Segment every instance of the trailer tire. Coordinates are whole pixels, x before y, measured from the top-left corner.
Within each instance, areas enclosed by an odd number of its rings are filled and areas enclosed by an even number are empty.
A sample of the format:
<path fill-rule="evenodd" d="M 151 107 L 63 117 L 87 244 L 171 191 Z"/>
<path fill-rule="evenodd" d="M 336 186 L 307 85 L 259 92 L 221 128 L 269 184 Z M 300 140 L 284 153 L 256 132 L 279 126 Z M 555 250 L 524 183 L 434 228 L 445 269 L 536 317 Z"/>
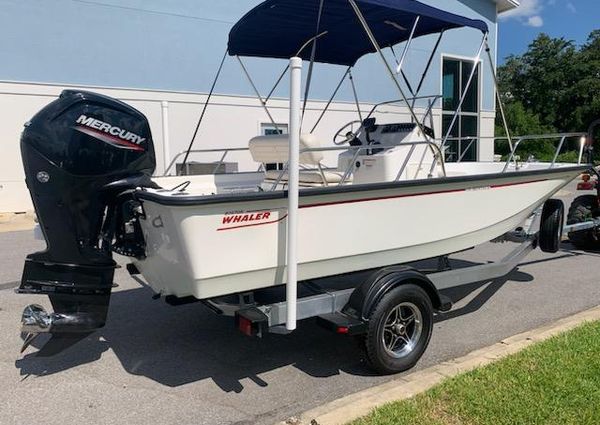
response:
<path fill-rule="evenodd" d="M 556 253 L 559 249 L 563 231 L 564 223 L 564 205 L 562 201 L 557 199 L 549 199 L 544 203 L 541 218 L 539 237 L 539 244 L 541 251 L 549 253 Z"/>
<path fill-rule="evenodd" d="M 401 372 L 411 368 L 416 364 L 429 344 L 433 328 L 433 307 L 429 295 L 419 286 L 412 284 L 403 284 L 390 291 L 381 298 L 369 317 L 367 333 L 365 337 L 365 345 L 368 363 L 375 370 L 383 374 L 391 374 Z"/>
<path fill-rule="evenodd" d="M 598 204 L 598 197 L 595 195 L 583 195 L 576 198 L 572 203 L 568 211 L 567 220 L 567 225 L 582 223 L 590 220 L 600 215 L 600 208 Z M 568 236 L 570 240 L 577 248 L 585 250 L 600 250 L 600 236 L 594 228 L 576 232 L 570 232 Z"/>

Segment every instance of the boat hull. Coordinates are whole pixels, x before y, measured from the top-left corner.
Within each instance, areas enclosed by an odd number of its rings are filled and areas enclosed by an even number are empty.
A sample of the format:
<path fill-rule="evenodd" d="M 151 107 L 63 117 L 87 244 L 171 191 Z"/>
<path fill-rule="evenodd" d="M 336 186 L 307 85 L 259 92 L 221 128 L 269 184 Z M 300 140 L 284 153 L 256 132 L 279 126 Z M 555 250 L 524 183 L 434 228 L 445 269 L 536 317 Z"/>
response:
<path fill-rule="evenodd" d="M 581 166 L 537 172 L 519 172 L 503 174 L 425 180 L 364 187 L 353 187 L 342 190 L 306 190 L 301 193 L 299 212 L 298 259 L 298 278 L 302 280 L 414 261 L 460 251 L 486 242 L 516 228 L 544 202 L 581 172 Z M 202 199 L 193 200 L 145 194 L 140 196 L 146 217 L 141 222 L 147 247 L 147 258 L 134 262 L 153 289 L 165 295 L 192 296 L 201 299 L 284 284 L 285 278 L 287 197 L 283 196 L 241 196 L 234 199 L 223 197 L 214 201 Z"/>

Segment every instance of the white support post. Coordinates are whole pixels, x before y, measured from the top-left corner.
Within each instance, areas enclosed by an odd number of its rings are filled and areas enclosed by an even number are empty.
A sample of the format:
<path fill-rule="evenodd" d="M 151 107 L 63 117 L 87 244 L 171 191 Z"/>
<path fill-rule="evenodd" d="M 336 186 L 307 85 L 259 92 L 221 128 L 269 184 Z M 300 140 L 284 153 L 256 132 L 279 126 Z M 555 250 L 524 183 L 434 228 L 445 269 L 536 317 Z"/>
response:
<path fill-rule="evenodd" d="M 166 171 L 168 168 L 171 160 L 170 155 L 169 118 L 169 105 L 167 101 L 162 101 L 161 106 L 162 130 L 163 154 L 164 170 Z"/>
<path fill-rule="evenodd" d="M 581 165 L 582 161 L 583 155 L 584 150 L 587 139 L 585 136 L 581 136 L 580 141 L 579 153 L 578 158 L 578 165 Z"/>
<path fill-rule="evenodd" d="M 302 59 L 298 57 L 291 57 L 290 62 L 290 83 L 289 150 L 288 173 L 288 201 L 287 234 L 287 274 L 286 297 L 287 308 L 286 329 L 292 331 L 296 329 L 297 311 L 297 251 L 299 180 L 299 157 L 301 114 L 301 79 Z"/>

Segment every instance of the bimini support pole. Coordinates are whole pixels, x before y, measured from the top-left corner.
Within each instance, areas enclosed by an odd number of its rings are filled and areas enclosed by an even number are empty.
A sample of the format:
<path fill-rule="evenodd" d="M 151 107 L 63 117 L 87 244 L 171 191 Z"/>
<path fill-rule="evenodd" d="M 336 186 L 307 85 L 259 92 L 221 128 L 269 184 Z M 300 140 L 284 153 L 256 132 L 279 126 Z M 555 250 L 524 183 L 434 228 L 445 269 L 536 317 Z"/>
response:
<path fill-rule="evenodd" d="M 464 87 L 464 91 L 459 100 L 457 107 L 447 131 L 442 141 L 440 148 L 441 152 L 443 153 L 447 142 L 454 127 L 457 121 L 458 117 L 470 88 L 476 72 L 477 72 L 480 60 L 485 46 L 487 45 L 488 34 L 486 31 L 483 35 L 481 43 L 476 56 L 472 59 L 473 66 L 466 84 Z M 435 159 L 434 160 L 430 170 L 433 171 L 437 163 Z M 459 143 L 463 141 L 459 139 Z"/>
<path fill-rule="evenodd" d="M 236 58 L 241 67 L 242 70 L 250 84 L 256 95 L 256 96 L 268 117 L 275 129 L 278 131 L 280 130 L 278 126 L 270 112 L 266 104 L 266 102 L 262 97 L 248 71 L 244 64 L 239 56 L 236 56 Z"/>
<path fill-rule="evenodd" d="M 332 94 L 324 108 L 321 112 L 318 118 L 312 128 L 310 132 L 311 135 L 315 130 L 321 121 L 334 99 L 338 92 L 346 77 L 349 73 L 351 69 L 350 65 L 346 70 L 338 84 Z"/>
<path fill-rule="evenodd" d="M 301 79 L 302 59 L 298 57 L 291 57 L 290 62 L 290 79 L 289 136 L 288 187 L 287 245 L 287 266 L 286 305 L 287 314 L 286 321 L 286 330 L 291 331 L 296 330 L 297 294 L 297 250 L 298 220 L 299 186 L 299 159 L 301 112 Z"/>
<path fill-rule="evenodd" d="M 481 58 L 482 53 L 487 42 L 488 33 L 484 33 L 481 43 L 476 56 L 472 60 L 473 67 L 470 73 L 462 95 L 459 100 L 455 113 L 441 145 L 442 149 L 444 148 L 449 137 L 455 124 L 464 102 L 471 86 L 473 79 L 478 68 L 479 62 Z"/>
<path fill-rule="evenodd" d="M 356 88 L 352 74 L 350 67 L 348 71 L 349 81 L 350 81 L 354 99 L 357 110 L 358 116 L 359 114 L 359 119 L 362 124 L 363 120 L 362 113 L 361 111 L 360 104 L 357 93 Z"/>
<path fill-rule="evenodd" d="M 397 74 L 401 72 L 402 70 L 403 64 L 413 39 L 417 27 L 420 20 L 420 16 L 416 16 L 415 20 L 410 33 L 409 38 L 406 42 L 400 59 L 398 62 L 396 72 Z M 390 21 L 385 21 L 385 23 L 390 23 Z"/>
<path fill-rule="evenodd" d="M 384 55 L 376 39 L 358 6 L 354 0 L 348 0 L 359 21 L 371 43 L 378 53 L 388 73 L 399 92 L 404 102 L 408 107 L 411 116 L 424 134 L 424 131 L 413 109 L 411 108 L 407 98 L 403 90 L 395 76 L 394 72 Z"/>
<path fill-rule="evenodd" d="M 486 40 L 486 44 L 485 48 L 487 55 L 490 68 L 493 78 L 497 100 L 499 108 L 510 150 L 512 153 L 513 148 L 513 144 L 505 114 L 498 81 L 497 74 L 494 61 L 490 52 L 490 48 Z"/>
<path fill-rule="evenodd" d="M 439 35 L 432 51 L 430 55 L 427 63 L 419 81 L 414 97 L 412 106 L 415 107 L 416 98 L 420 92 L 426 77 L 428 73 L 434 58 L 440 45 L 445 31 L 443 29 Z"/>
<path fill-rule="evenodd" d="M 185 170 L 187 162 L 189 155 L 194 143 L 199 130 L 201 124 L 203 120 L 208 106 L 221 73 L 225 61 L 227 56 L 228 50 L 226 49 L 224 53 L 209 92 L 193 134 L 189 144 L 181 166 L 181 171 Z"/>
<path fill-rule="evenodd" d="M 432 140 L 425 131 L 423 123 L 418 118 L 412 106 L 409 102 L 399 82 L 396 78 L 393 70 L 384 55 L 376 39 L 365 18 L 357 5 L 355 0 L 348 0 L 348 1 L 356 15 L 371 43 L 378 53 L 387 71 L 408 109 L 412 119 L 418 127 L 427 143 Z M 436 156 L 436 152 L 431 147 L 434 157 Z M 430 175 L 433 173 L 430 170 Z M 435 164 L 435 158 L 433 163 Z"/>

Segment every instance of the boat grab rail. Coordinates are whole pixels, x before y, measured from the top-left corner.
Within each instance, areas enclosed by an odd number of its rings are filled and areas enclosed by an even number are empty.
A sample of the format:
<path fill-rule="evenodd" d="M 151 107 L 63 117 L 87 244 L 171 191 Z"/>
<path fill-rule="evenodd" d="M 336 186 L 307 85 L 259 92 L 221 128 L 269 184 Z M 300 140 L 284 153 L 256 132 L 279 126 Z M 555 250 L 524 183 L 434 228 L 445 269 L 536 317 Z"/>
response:
<path fill-rule="evenodd" d="M 411 146 L 409 154 L 404 161 L 397 175 L 396 180 L 400 178 L 414 152 L 416 145 L 428 145 L 437 158 L 442 158 L 441 165 L 444 177 L 446 173 L 444 157 L 438 142 L 443 139 L 434 139 L 429 141 L 400 142 L 396 144 L 356 146 L 335 146 L 303 149 L 300 153 L 311 152 L 320 152 L 350 150 L 356 151 L 347 169 L 345 170 L 339 185 L 344 184 L 349 177 L 355 164 L 357 158 L 361 151 L 365 150 L 403 146 Z M 514 145 L 506 160 L 502 173 L 506 172 L 512 161 L 518 169 L 516 152 L 523 142 L 537 140 L 560 139 L 549 168 L 553 168 L 564 146 L 566 139 L 578 137 L 586 137 L 587 133 L 580 132 L 556 133 L 540 135 L 513 136 Z M 220 148 L 191 150 L 190 153 L 201 154 L 222 152 L 220 159 L 216 162 L 214 173 L 219 170 L 230 152 L 240 152 L 249 151 L 249 147 L 239 148 Z M 507 136 L 470 136 L 466 137 L 456 137 L 446 139 L 450 141 L 470 140 L 468 145 L 456 162 L 461 162 L 471 145 L 477 140 L 493 140 L 494 144 L 502 140 L 509 141 Z M 162 176 L 168 176 L 177 161 L 181 156 L 185 155 L 187 151 L 182 151 L 175 155 Z M 288 168 L 286 162 L 274 185 L 273 190 L 280 182 Z M 581 164 L 583 152 L 583 142 L 579 152 L 578 164 Z M 323 169 L 319 167 L 319 171 L 323 176 Z M 381 104 L 390 103 L 395 101 L 381 102 Z M 425 98 L 433 96 L 421 96 Z"/>
<path fill-rule="evenodd" d="M 418 100 L 425 100 L 429 99 L 433 100 L 428 106 L 424 114 L 424 117 L 427 117 L 430 112 L 437 101 L 442 98 L 442 95 L 424 95 L 420 96 L 412 97 L 406 99 L 406 101 L 403 99 L 397 99 L 379 102 L 372 107 L 369 113 L 366 118 L 371 117 L 375 112 L 377 108 L 381 106 L 394 104 L 397 103 L 401 103 L 414 102 Z"/>
<path fill-rule="evenodd" d="M 580 138 L 585 138 L 588 133 L 580 132 L 572 132 L 568 133 L 555 133 L 540 135 L 512 136 L 514 144 L 508 157 L 502 172 L 506 172 L 512 161 L 517 169 L 518 167 L 516 156 L 516 151 L 523 142 L 538 140 L 558 139 L 560 140 L 555 150 L 552 161 L 549 166 L 551 170 L 555 165 L 567 139 L 579 137 Z M 578 164 L 581 164 L 583 153 L 583 149 L 585 141 L 584 139 L 580 139 L 580 145 L 578 159 Z M 483 137 L 480 139 L 493 139 L 495 143 L 500 140 L 510 140 L 505 136 L 498 137 Z"/>
<path fill-rule="evenodd" d="M 503 168 L 502 173 L 507 171 L 512 161 L 516 162 L 514 167 L 518 167 L 515 158 L 515 154 L 521 143 L 533 140 L 560 139 L 549 168 L 554 168 L 559 155 L 567 138 L 581 137 L 585 137 L 587 133 L 575 132 L 570 133 L 556 133 L 540 135 L 532 135 L 513 137 L 515 142 L 508 158 Z M 442 166 L 443 174 L 446 177 L 445 161 L 440 147 L 437 142 L 442 142 L 442 139 L 434 139 L 430 141 L 424 141 L 402 142 L 395 144 L 386 144 L 384 148 L 400 146 L 411 146 L 409 153 L 405 159 L 395 179 L 397 181 L 403 173 L 411 158 L 417 145 L 428 145 L 432 150 L 436 158 L 441 158 L 440 165 Z M 345 171 L 339 185 L 344 184 L 348 178 L 354 167 L 357 157 L 362 150 L 377 149 L 376 145 L 361 146 L 352 147 L 342 146 L 331 147 L 311 148 L 304 149 L 299 153 L 309 152 L 326 151 L 349 150 L 355 149 L 356 151 L 348 167 Z M 470 141 L 466 149 L 459 157 L 457 162 L 461 162 L 464 157 L 466 152 L 477 139 L 491 139 L 495 142 L 499 140 L 509 140 L 504 136 L 493 137 L 489 136 L 478 137 L 474 136 L 463 137 L 447 138 L 446 141 L 463 140 L 468 140 Z M 273 186 L 273 191 L 280 182 L 287 169 L 287 163 Z M 579 155 L 578 164 L 581 164 L 583 149 L 583 144 L 581 144 Z M 432 176 L 433 167 L 428 174 Z M 421 166 L 423 161 L 423 156 L 419 165 Z M 318 170 L 322 173 L 321 169 Z"/>
<path fill-rule="evenodd" d="M 555 150 L 552 160 L 548 167 L 553 169 L 564 146 L 565 141 L 570 138 L 581 137 L 586 137 L 587 134 L 582 132 L 573 132 L 571 133 L 555 133 L 539 135 L 514 136 L 510 139 L 515 142 L 508 157 L 504 168 L 502 172 L 506 171 L 512 161 L 517 167 L 516 156 L 516 152 L 522 142 L 538 140 L 561 139 Z M 465 136 L 461 137 L 448 138 L 447 141 L 469 141 L 467 147 L 463 149 L 456 162 L 460 163 L 474 142 L 478 140 L 491 140 L 495 143 L 502 140 L 509 141 L 509 138 L 505 136 Z M 581 142 L 579 151 L 578 164 L 581 164 L 585 140 L 581 139 Z M 436 141 L 441 141 L 441 139 L 433 139 Z"/>
<path fill-rule="evenodd" d="M 217 163 L 213 173 L 216 173 L 224 162 L 229 152 L 249 151 L 249 147 L 244 147 L 240 148 L 218 148 L 210 149 L 190 150 L 189 153 L 215 153 L 224 152 L 220 159 Z M 163 173 L 163 177 L 169 176 L 169 173 L 179 158 L 187 153 L 189 151 L 185 150 L 176 154 Z"/>

